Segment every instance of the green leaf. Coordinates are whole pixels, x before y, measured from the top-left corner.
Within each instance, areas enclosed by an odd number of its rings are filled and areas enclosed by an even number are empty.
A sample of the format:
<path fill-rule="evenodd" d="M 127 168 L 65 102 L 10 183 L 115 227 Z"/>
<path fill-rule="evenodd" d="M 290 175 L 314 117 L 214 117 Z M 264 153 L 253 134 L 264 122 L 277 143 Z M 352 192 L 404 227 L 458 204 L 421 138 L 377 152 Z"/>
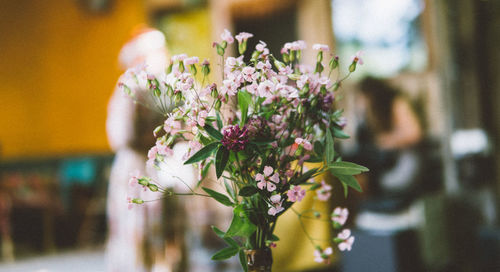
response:
<path fill-rule="evenodd" d="M 296 178 L 292 178 L 289 183 L 293 185 L 298 185 L 304 183 L 309 179 L 317 172 L 318 168 L 314 168 L 306 172 L 299 177 Z"/>
<path fill-rule="evenodd" d="M 217 126 L 219 130 L 222 129 L 223 125 L 223 123 L 220 115 L 219 112 L 216 112 L 216 116 Z"/>
<path fill-rule="evenodd" d="M 224 205 L 229 206 L 233 206 L 233 204 L 229 198 L 225 195 L 210 189 L 205 187 L 202 187 L 203 190 L 213 198 L 217 201 Z"/>
<path fill-rule="evenodd" d="M 198 182 L 196 186 L 196 187 L 200 187 L 199 186 L 204 179 L 205 179 L 208 173 L 213 162 L 212 161 L 208 161 L 204 167 L 203 168 L 201 172 L 201 178 Z"/>
<path fill-rule="evenodd" d="M 257 227 L 249 220 L 248 216 L 245 212 L 243 206 L 241 204 L 234 208 L 233 213 L 233 218 L 231 224 L 226 233 L 225 237 L 231 237 L 236 236 L 247 237 L 254 233 Z"/>
<path fill-rule="evenodd" d="M 216 156 L 216 163 L 215 161 L 216 167 L 216 173 L 217 179 L 221 177 L 224 170 L 227 164 L 229 157 L 230 152 L 225 147 L 221 145 L 217 151 Z"/>
<path fill-rule="evenodd" d="M 234 191 L 232 187 L 230 185 L 226 180 L 227 179 L 224 179 L 224 183 L 226 191 L 230 197 L 234 200 L 236 200 L 236 196 Z"/>
<path fill-rule="evenodd" d="M 351 137 L 342 130 L 334 127 L 333 128 L 333 132 L 334 134 L 332 135 L 336 138 L 343 139 L 347 139 Z"/>
<path fill-rule="evenodd" d="M 247 92 L 242 90 L 238 92 L 237 96 L 239 107 L 241 111 L 241 126 L 243 126 L 246 122 L 248 112 L 248 108 L 252 101 L 252 97 L 251 97 L 250 93 Z"/>
<path fill-rule="evenodd" d="M 318 156 L 322 157 L 324 153 L 324 148 L 323 144 L 319 141 L 315 141 L 314 144 L 314 151 Z"/>
<path fill-rule="evenodd" d="M 212 225 L 211 227 L 212 229 L 218 237 L 223 238 L 225 235 L 225 233 L 221 230 L 216 227 L 217 226 Z"/>
<path fill-rule="evenodd" d="M 311 163 L 316 163 L 323 162 L 323 159 L 321 157 L 315 156 L 310 157 L 308 160 L 305 161 Z"/>
<path fill-rule="evenodd" d="M 242 267 L 244 271 L 245 272 L 249 271 L 248 270 L 247 263 L 247 259 L 246 255 L 244 251 L 244 249 L 240 249 L 239 254 L 239 260 Z"/>
<path fill-rule="evenodd" d="M 213 138 L 219 141 L 221 141 L 223 137 L 223 135 L 217 130 L 210 125 L 209 124 L 205 124 L 204 128 L 207 133 Z"/>
<path fill-rule="evenodd" d="M 255 187 L 251 185 L 248 185 L 240 189 L 239 194 L 240 196 L 247 197 L 251 196 L 258 192 L 258 189 Z"/>
<path fill-rule="evenodd" d="M 274 242 L 277 241 L 281 240 L 279 238 L 279 237 L 273 234 L 272 235 L 272 236 L 270 240 Z"/>
<path fill-rule="evenodd" d="M 184 164 L 190 164 L 201 161 L 209 157 L 213 152 L 220 144 L 220 142 L 214 142 L 207 145 L 193 155 L 186 161 L 185 160 Z"/>
<path fill-rule="evenodd" d="M 351 162 L 337 161 L 339 162 L 333 162 L 328 164 L 328 167 L 335 176 L 340 175 L 354 175 L 359 174 L 363 172 L 369 171 L 369 169 L 367 168 Z"/>
<path fill-rule="evenodd" d="M 240 249 L 237 247 L 227 247 L 217 252 L 212 256 L 212 260 L 224 260 L 236 255 L 239 251 Z"/>
<path fill-rule="evenodd" d="M 325 146 L 326 144 L 326 153 L 325 151 L 326 162 L 329 163 L 333 161 L 334 159 L 334 141 L 330 130 L 328 129 L 326 133 L 326 141 Z"/>
<path fill-rule="evenodd" d="M 351 175 L 344 175 L 334 174 L 342 183 L 354 189 L 359 192 L 362 192 L 362 188 L 361 187 L 355 178 Z M 344 193 L 346 194 L 345 191 Z"/>
<path fill-rule="evenodd" d="M 239 246 L 237 242 L 233 239 L 229 237 L 225 237 L 225 233 L 223 231 L 212 225 L 211 227 L 218 237 L 222 238 L 226 243 L 232 247 L 236 247 L 239 248 Z"/>

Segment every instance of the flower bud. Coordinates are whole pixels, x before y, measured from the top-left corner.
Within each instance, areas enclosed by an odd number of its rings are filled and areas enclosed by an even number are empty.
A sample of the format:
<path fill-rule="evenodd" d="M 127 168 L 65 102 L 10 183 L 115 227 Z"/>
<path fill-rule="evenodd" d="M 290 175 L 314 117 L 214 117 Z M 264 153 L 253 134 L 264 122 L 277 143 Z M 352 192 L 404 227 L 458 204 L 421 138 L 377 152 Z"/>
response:
<path fill-rule="evenodd" d="M 174 95 L 174 91 L 172 87 L 170 85 L 166 85 L 167 87 L 167 94 L 170 98 L 171 97 Z"/>
<path fill-rule="evenodd" d="M 163 125 L 160 125 L 158 126 L 154 129 L 153 134 L 156 138 L 158 134 L 163 128 Z"/>
<path fill-rule="evenodd" d="M 227 47 L 227 42 L 226 41 L 222 41 L 221 47 L 224 49 L 228 48 Z"/>
<path fill-rule="evenodd" d="M 351 72 L 351 73 L 355 71 L 356 70 L 356 66 L 357 62 L 353 61 L 349 67 L 349 72 Z"/>
<path fill-rule="evenodd" d="M 138 184 L 142 186 L 148 186 L 149 184 L 149 183 L 148 179 L 144 178 L 140 178 L 139 180 L 138 178 Z"/>
<path fill-rule="evenodd" d="M 213 98 L 217 98 L 218 96 L 218 92 L 216 88 L 213 88 L 211 92 L 211 95 Z"/>
<path fill-rule="evenodd" d="M 331 70 L 335 69 L 338 65 L 338 58 L 339 60 L 338 56 L 333 56 L 335 57 L 332 57 L 329 63 L 329 66 Z"/>
<path fill-rule="evenodd" d="M 179 92 L 175 94 L 174 99 L 175 104 L 177 104 L 181 102 L 182 100 L 182 96 L 181 92 Z"/>
<path fill-rule="evenodd" d="M 283 61 L 288 64 L 290 61 L 290 57 L 288 53 L 285 53 L 281 56 L 283 56 Z"/>
<path fill-rule="evenodd" d="M 184 62 L 179 62 L 179 70 L 182 74 L 185 70 L 185 67 L 183 63 Z"/>
<path fill-rule="evenodd" d="M 314 213 L 314 217 L 318 218 L 322 217 L 321 216 L 320 212 L 316 211 Z"/>
<path fill-rule="evenodd" d="M 296 53 L 296 59 L 299 60 L 300 60 L 301 56 L 301 50 L 297 50 Z"/>
<path fill-rule="evenodd" d="M 220 45 L 217 43 L 215 43 L 217 51 L 217 54 L 221 56 L 223 56 L 225 52 L 225 48 L 224 48 Z"/>
<path fill-rule="evenodd" d="M 295 60 L 296 56 L 296 51 L 292 50 L 290 52 L 290 62 L 293 62 Z"/>
<path fill-rule="evenodd" d="M 222 102 L 220 101 L 222 100 L 217 100 L 215 104 L 215 108 L 218 112 L 220 110 Z"/>
<path fill-rule="evenodd" d="M 146 186 L 148 187 L 150 191 L 155 192 L 159 191 L 158 190 L 158 186 L 154 184 L 151 183 Z"/>
<path fill-rule="evenodd" d="M 317 105 L 318 101 L 317 97 L 315 95 L 314 97 L 311 101 L 311 106 L 314 107 Z"/>
<path fill-rule="evenodd" d="M 246 50 L 247 46 L 247 41 L 244 41 L 240 43 L 238 47 L 238 52 L 239 50 L 240 55 L 243 55 Z"/>
<path fill-rule="evenodd" d="M 302 104 L 299 104 L 297 110 L 299 114 L 302 114 L 304 112 L 304 108 Z"/>
<path fill-rule="evenodd" d="M 168 74 L 170 74 L 172 71 L 173 67 L 173 63 L 169 63 L 171 64 L 167 67 L 166 72 Z"/>
<path fill-rule="evenodd" d="M 208 61 L 208 60 L 205 59 L 202 64 L 202 71 L 203 75 L 207 76 L 210 72 L 210 65 Z"/>
<path fill-rule="evenodd" d="M 173 145 L 174 139 L 174 138 L 171 134 L 167 139 L 165 143 L 165 145 L 170 146 L 172 143 Z"/>
<path fill-rule="evenodd" d="M 130 201 L 133 203 L 138 204 L 143 204 L 144 202 L 144 200 L 136 198 L 134 198 Z"/>
<path fill-rule="evenodd" d="M 316 64 L 315 74 L 316 73 L 321 73 L 324 69 L 324 68 L 321 62 L 318 61 Z"/>
<path fill-rule="evenodd" d="M 155 88 L 154 90 L 154 94 L 156 97 L 160 97 L 161 96 L 161 92 L 159 88 Z"/>
<path fill-rule="evenodd" d="M 319 51 L 317 55 L 317 62 L 321 62 L 323 59 L 323 51 Z"/>
<path fill-rule="evenodd" d="M 260 54 L 260 52 L 258 51 L 254 51 L 252 54 L 251 59 L 253 60 L 257 60 Z"/>
<path fill-rule="evenodd" d="M 197 69 L 195 65 L 193 64 L 194 65 L 190 65 L 190 72 L 195 76 L 197 73 Z"/>

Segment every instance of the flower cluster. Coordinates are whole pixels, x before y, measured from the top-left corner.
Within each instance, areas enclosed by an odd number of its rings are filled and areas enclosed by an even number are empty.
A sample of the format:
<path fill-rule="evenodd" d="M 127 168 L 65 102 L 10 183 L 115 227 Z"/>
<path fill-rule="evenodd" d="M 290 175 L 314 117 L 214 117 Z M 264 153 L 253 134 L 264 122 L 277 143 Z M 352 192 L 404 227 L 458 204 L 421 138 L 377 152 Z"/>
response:
<path fill-rule="evenodd" d="M 210 72 L 210 63 L 207 59 L 200 64 L 198 57 L 189 57 L 185 54 L 173 56 L 166 72 L 158 75 L 149 74 L 143 66 L 128 70 L 120 85 L 128 95 L 139 103 L 147 105 L 165 115 L 165 121 L 153 131 L 158 142 L 148 152 L 149 164 L 157 167 L 172 153 L 173 145 L 180 140 L 189 141 L 189 149 L 185 156 L 185 164 L 193 164 L 199 168 L 200 183 L 207 175 L 209 167 L 214 166 L 217 179 L 224 178 L 225 194 L 202 187 L 204 194 L 190 188 L 192 195 L 203 195 L 211 197 L 222 204 L 233 207 L 234 215 L 230 228 L 223 232 L 234 256 L 241 249 L 257 249 L 276 244 L 277 238 L 273 233 L 278 217 L 288 210 L 293 210 L 302 220 L 302 214 L 292 208 L 294 204 L 303 200 L 308 194 L 320 201 L 328 201 L 332 194 L 332 184 L 315 181 L 315 177 L 327 171 L 331 172 L 348 193 L 348 187 L 360 191 L 359 185 L 353 176 L 369 169 L 343 160 L 339 153 L 334 150 L 334 141 L 349 137 L 342 131 L 346 123 L 341 110 L 336 110 L 334 106 L 341 84 L 362 62 L 360 54 L 356 55 L 349 64 L 348 74 L 341 78 L 339 70 L 340 58 L 331 54 L 327 45 L 316 44 L 311 47 L 318 53 L 315 67 L 300 64 L 302 53 L 307 47 L 304 41 L 286 42 L 281 51 L 281 56 L 272 55 L 265 42 L 259 41 L 249 59 L 244 59 L 248 39 L 254 36 L 243 31 L 234 37 L 226 29 L 221 36 L 221 41 L 213 44 L 224 67 L 220 84 L 206 83 Z M 331 215 L 332 227 L 340 233 L 333 240 L 341 250 L 350 250 L 354 240 L 348 229 L 341 230 L 347 219 L 347 209 L 336 208 Z M 151 179 L 135 177 L 134 181 L 152 191 L 171 194 L 175 193 L 155 185 Z M 326 262 L 333 249 L 316 247 L 315 261 Z M 236 41 L 239 54 L 237 57 L 226 56 L 227 47 Z M 130 199 L 131 203 L 140 203 L 141 199 Z M 143 97 L 150 97 L 149 103 Z"/>

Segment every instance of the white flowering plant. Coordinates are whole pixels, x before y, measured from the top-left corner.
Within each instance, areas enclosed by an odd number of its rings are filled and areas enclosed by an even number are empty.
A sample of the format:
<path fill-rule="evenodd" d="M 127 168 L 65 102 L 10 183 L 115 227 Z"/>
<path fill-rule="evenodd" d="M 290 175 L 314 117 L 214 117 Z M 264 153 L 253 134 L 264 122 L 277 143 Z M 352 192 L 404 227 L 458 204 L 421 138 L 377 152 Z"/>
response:
<path fill-rule="evenodd" d="M 215 233 L 227 242 L 228 246 L 213 255 L 214 260 L 226 259 L 238 254 L 243 268 L 247 270 L 245 250 L 275 247 L 279 238 L 273 234 L 279 216 L 291 208 L 301 220 L 301 214 L 293 208 L 294 203 L 299 202 L 308 194 L 313 194 L 316 201 L 329 201 L 332 186 L 323 181 L 319 184 L 313 178 L 329 170 L 343 187 L 346 197 L 349 187 L 361 192 L 360 186 L 353 176 L 369 170 L 363 166 L 344 161 L 335 149 L 335 141 L 350 137 L 342 131 L 346 123 L 341 111 L 333 106 L 342 83 L 362 62 L 359 53 L 348 64 L 348 73 L 340 78 L 339 58 L 333 55 L 325 66 L 324 56 L 330 53 L 327 45 L 315 44 L 312 48 L 318 52 L 315 68 L 300 64 L 302 51 L 306 48 L 305 42 L 299 41 L 284 44 L 279 60 L 270 53 L 265 43 L 260 41 L 247 61 L 244 57 L 248 40 L 253 34 L 243 32 L 234 37 L 226 29 L 221 36 L 222 42 L 213 44 L 223 64 L 221 84 L 207 83 L 211 64 L 206 60 L 200 63 L 198 58 L 181 55 L 173 56 L 165 72 L 159 75 L 149 74 L 143 66 L 128 70 L 120 84 L 126 93 L 138 103 L 147 104 L 165 116 L 165 121 L 154 130 L 157 144 L 148 151 L 148 163 L 158 167 L 167 157 L 172 155 L 174 143 L 180 140 L 190 141 L 184 164 L 193 164 L 199 169 L 199 181 L 196 188 L 189 187 L 189 193 L 177 193 L 169 188 L 164 188 L 151 178 L 146 176 L 134 175 L 130 181 L 135 184 L 166 196 L 177 195 L 193 195 L 210 197 L 222 204 L 233 208 L 233 219 L 228 229 L 223 231 L 213 226 Z M 347 209 L 338 207 L 329 216 L 332 228 L 340 233 L 331 241 L 342 250 L 350 250 L 354 239 L 347 228 L 342 230 L 348 215 Z M 217 179 L 225 189 L 223 193 L 200 185 L 214 165 Z M 333 248 L 323 249 L 316 245 L 315 261 L 327 263 Z M 236 38 L 239 57 L 225 57 L 228 45 L 234 43 Z M 141 204 L 148 200 L 129 197 L 130 204 Z M 305 162 L 317 163 L 318 167 L 307 169 Z M 173 104 L 173 110 L 168 109 Z"/>

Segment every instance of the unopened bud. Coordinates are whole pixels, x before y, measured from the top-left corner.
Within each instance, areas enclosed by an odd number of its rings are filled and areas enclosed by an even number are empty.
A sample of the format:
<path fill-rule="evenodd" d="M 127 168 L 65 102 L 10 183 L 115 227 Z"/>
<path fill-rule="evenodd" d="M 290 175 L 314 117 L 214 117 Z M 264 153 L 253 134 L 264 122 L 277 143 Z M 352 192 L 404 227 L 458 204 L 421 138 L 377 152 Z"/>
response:
<path fill-rule="evenodd" d="M 150 184 L 152 183 L 148 184 L 148 186 L 149 190 L 153 192 L 157 192 L 158 190 L 158 186 L 154 184 Z"/>
<path fill-rule="evenodd" d="M 169 63 L 171 64 L 167 67 L 166 72 L 168 74 L 170 74 L 172 71 L 173 67 L 173 63 Z"/>
<path fill-rule="evenodd" d="M 353 61 L 349 67 L 349 72 L 351 72 L 351 73 L 355 71 L 356 70 L 356 66 L 357 62 L 355 61 Z"/>
<path fill-rule="evenodd" d="M 162 130 L 163 126 L 164 125 L 160 125 L 158 126 L 154 129 L 153 134 L 156 138 L 158 134 L 161 130 Z"/>
<path fill-rule="evenodd" d="M 159 88 L 155 88 L 154 90 L 154 94 L 156 97 L 160 97 L 161 96 L 161 92 Z"/>
<path fill-rule="evenodd" d="M 220 109 L 222 104 L 221 100 L 217 100 L 215 104 L 215 108 L 218 112 Z"/>
<path fill-rule="evenodd" d="M 144 200 L 136 198 L 134 198 L 130 201 L 133 203 L 138 204 L 143 204 L 144 202 Z"/>
<path fill-rule="evenodd" d="M 182 96 L 181 92 L 179 92 L 175 94 L 174 98 L 174 102 L 177 104 L 181 102 L 182 100 Z"/>
<path fill-rule="evenodd" d="M 335 69 L 338 65 L 338 58 L 339 60 L 338 56 L 334 56 L 336 57 L 332 57 L 329 63 L 329 66 L 331 70 Z"/>
<path fill-rule="evenodd" d="M 317 62 L 321 62 L 323 59 L 323 51 L 319 51 L 317 55 Z"/>
<path fill-rule="evenodd" d="M 290 57 L 288 53 L 285 53 L 281 56 L 283 56 L 283 61 L 288 64 L 290 60 Z"/>
<path fill-rule="evenodd" d="M 215 45 L 216 45 L 217 54 L 221 56 L 223 56 L 225 52 L 225 50 L 220 44 L 216 43 Z"/>
<path fill-rule="evenodd" d="M 314 107 L 317 105 L 318 101 L 317 97 L 315 96 L 311 101 L 311 106 Z"/>
<path fill-rule="evenodd" d="M 195 65 L 193 64 L 194 65 L 190 65 L 190 72 L 194 75 L 198 74 L 197 73 L 197 69 Z"/>
<path fill-rule="evenodd" d="M 238 50 L 241 56 L 242 55 L 243 55 L 246 50 L 247 46 L 247 41 L 243 41 L 243 42 L 239 44 L 238 49 Z"/>
<path fill-rule="evenodd" d="M 321 73 L 324 69 L 324 68 L 321 62 L 318 61 L 316 64 L 315 74 L 316 73 Z"/>
<path fill-rule="evenodd" d="M 179 70 L 182 74 L 185 70 L 185 67 L 182 61 L 180 62 L 179 63 Z"/>
<path fill-rule="evenodd" d="M 304 108 L 302 104 L 299 104 L 297 110 L 299 114 L 302 114 L 304 112 Z"/>
<path fill-rule="evenodd" d="M 167 87 L 167 94 L 170 98 L 171 97 L 174 95 L 174 91 L 172 87 L 170 85 L 166 85 Z"/>

